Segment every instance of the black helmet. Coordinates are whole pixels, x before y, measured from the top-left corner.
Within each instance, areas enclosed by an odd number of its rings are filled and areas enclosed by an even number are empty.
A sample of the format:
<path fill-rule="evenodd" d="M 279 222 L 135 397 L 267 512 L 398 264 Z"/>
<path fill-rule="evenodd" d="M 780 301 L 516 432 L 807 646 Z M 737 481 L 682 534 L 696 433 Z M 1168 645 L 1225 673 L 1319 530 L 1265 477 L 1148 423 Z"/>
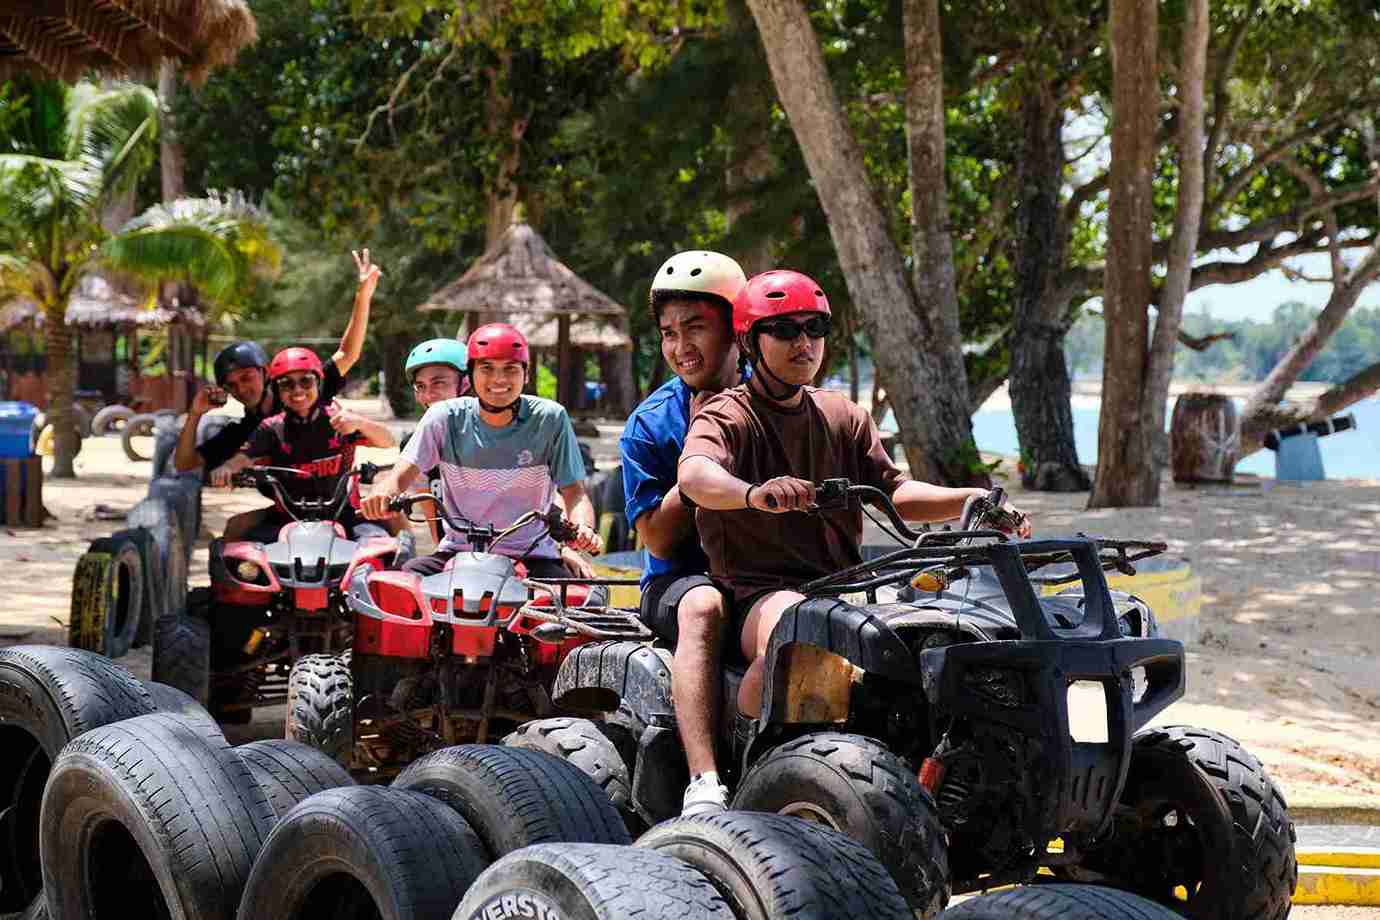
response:
<path fill-rule="evenodd" d="M 218 353 L 214 361 L 214 374 L 217 385 L 224 386 L 230 373 L 243 368 L 266 368 L 269 363 L 269 356 L 258 343 L 253 341 L 241 341 L 228 346 Z"/>

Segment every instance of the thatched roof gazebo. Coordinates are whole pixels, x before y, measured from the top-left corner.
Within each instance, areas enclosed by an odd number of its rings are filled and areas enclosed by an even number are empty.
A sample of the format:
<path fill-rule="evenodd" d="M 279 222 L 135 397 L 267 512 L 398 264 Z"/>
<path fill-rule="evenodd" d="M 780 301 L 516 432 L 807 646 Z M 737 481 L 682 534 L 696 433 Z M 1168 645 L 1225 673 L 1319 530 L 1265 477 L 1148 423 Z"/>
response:
<path fill-rule="evenodd" d="M 73 83 L 85 75 L 152 77 L 163 59 L 173 60 L 189 82 L 199 85 L 210 71 L 226 64 L 257 37 L 255 21 L 245 0 L 5 0 L 0 13 L 0 81 L 25 72 Z"/>
<path fill-rule="evenodd" d="M 547 347 L 552 325 L 557 359 L 558 400 L 573 406 L 573 347 L 594 351 L 631 351 L 632 343 L 624 330 L 626 309 L 562 264 L 538 232 L 526 223 L 516 223 L 459 278 L 439 290 L 417 309 L 424 311 L 448 311 L 474 315 L 497 316 L 522 328 L 533 348 Z"/>

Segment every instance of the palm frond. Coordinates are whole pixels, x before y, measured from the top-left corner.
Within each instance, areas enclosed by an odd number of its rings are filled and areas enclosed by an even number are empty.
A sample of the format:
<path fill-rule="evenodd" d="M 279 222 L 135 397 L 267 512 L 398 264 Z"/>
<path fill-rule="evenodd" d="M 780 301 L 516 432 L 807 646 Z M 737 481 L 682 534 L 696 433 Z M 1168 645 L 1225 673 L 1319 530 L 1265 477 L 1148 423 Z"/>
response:
<path fill-rule="evenodd" d="M 281 249 L 269 238 L 265 216 L 241 195 L 231 195 L 224 198 L 180 199 L 172 204 L 155 206 L 132 220 L 101 247 L 100 258 L 111 267 L 148 281 L 185 280 L 195 285 L 207 300 L 222 306 L 244 296 L 252 287 L 256 278 L 275 275 L 281 263 Z"/>
<path fill-rule="evenodd" d="M 41 305 L 45 305 L 54 295 L 56 291 L 52 276 L 45 266 L 35 260 L 26 258 L 9 253 L 0 253 L 0 302 L 18 298 L 30 299 Z"/>
<path fill-rule="evenodd" d="M 104 194 L 117 196 L 136 183 L 156 160 L 158 152 L 159 103 L 156 94 L 144 85 L 121 82 L 102 87 L 84 84 L 74 89 L 68 111 L 68 158 L 100 164 Z"/>
<path fill-rule="evenodd" d="M 63 160 L 19 153 L 0 154 L 0 209 L 6 221 L 15 222 L 50 219 L 56 208 L 65 211 L 91 209 L 99 200 L 103 187 L 102 176 L 98 164 L 87 160 Z"/>

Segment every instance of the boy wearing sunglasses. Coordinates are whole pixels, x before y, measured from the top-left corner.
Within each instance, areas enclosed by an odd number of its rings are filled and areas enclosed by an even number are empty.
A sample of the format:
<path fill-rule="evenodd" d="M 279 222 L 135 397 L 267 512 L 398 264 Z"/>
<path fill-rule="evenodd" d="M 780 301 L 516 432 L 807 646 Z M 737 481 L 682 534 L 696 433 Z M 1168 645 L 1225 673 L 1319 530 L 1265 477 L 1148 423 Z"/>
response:
<path fill-rule="evenodd" d="M 334 399 L 344 386 L 347 373 L 359 359 L 366 333 L 370 304 L 382 271 L 370 262 L 367 248 L 362 255 L 354 254 L 361 278 L 352 313 L 338 350 L 325 365 L 308 347 L 288 347 L 275 355 L 268 369 L 268 380 L 284 410 L 260 423 L 243 449 L 211 473 L 212 485 L 228 487 L 234 474 L 256 463 L 301 470 L 304 476 L 290 477 L 281 484 L 291 499 L 332 497 L 341 477 L 353 469 L 356 446 L 391 447 L 396 443 L 385 425 L 340 408 Z M 358 513 L 360 498 L 356 483 L 339 521 L 354 538 L 388 535 L 386 528 L 364 522 Z M 290 518 L 286 510 L 277 506 L 266 513 L 249 536 L 267 543 Z"/>
<path fill-rule="evenodd" d="M 751 664 L 738 691 L 738 709 L 747 718 L 757 718 L 761 704 L 763 659 L 771 633 L 785 611 L 804 597 L 792 588 L 861 561 L 862 513 L 858 507 L 824 513 L 805 513 L 815 502 L 815 483 L 840 476 L 888 493 L 905 519 L 921 523 L 958 517 L 968 496 L 986 494 L 982 489 L 940 487 L 909 479 L 893 463 L 868 412 L 839 393 L 808 386 L 821 367 L 831 322 L 830 305 L 818 283 L 801 273 L 779 270 L 758 275 L 749 281 L 734 303 L 734 329 L 753 369 L 752 379 L 699 405 L 692 420 L 678 468 L 678 489 L 698 506 L 696 520 L 713 575 L 731 594 L 732 621 L 739 627 L 742 654 Z"/>

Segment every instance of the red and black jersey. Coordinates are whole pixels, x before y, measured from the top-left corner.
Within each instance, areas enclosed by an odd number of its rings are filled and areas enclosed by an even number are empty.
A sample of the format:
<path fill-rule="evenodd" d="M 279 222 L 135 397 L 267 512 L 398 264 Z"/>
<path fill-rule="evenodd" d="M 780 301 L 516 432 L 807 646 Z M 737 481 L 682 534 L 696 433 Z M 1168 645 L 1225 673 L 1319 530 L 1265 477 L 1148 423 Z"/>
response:
<path fill-rule="evenodd" d="M 245 449 L 246 455 L 257 463 L 302 470 L 311 477 L 293 477 L 282 483 L 285 492 L 295 500 L 329 498 L 335 493 L 340 477 L 353 468 L 356 436 L 341 435 L 331 427 L 330 418 L 340 410 L 334 399 L 344 385 L 344 378 L 332 360 L 326 363 L 318 400 L 307 417 L 303 418 L 290 411 L 283 411 L 264 420 L 251 437 Z M 360 499 L 357 483 L 350 490 L 349 505 L 358 509 Z"/>

